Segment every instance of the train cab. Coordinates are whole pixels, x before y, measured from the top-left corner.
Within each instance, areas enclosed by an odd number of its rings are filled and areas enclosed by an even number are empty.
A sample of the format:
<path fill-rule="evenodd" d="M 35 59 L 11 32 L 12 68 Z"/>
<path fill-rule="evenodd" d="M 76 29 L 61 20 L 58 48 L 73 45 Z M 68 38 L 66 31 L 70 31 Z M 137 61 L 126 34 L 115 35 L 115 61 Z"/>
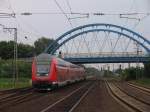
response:
<path fill-rule="evenodd" d="M 51 82 L 52 83 L 50 80 L 51 72 L 51 66 L 53 58 L 50 54 L 47 54 L 43 53 L 39 55 L 40 56 L 35 57 L 32 65 L 32 81 L 33 87 L 38 88 L 47 88 L 47 86 L 51 86 Z"/>
<path fill-rule="evenodd" d="M 84 71 L 85 73 L 85 71 L 83 67 L 76 65 L 59 58 L 46 53 L 43 53 L 38 56 L 34 58 L 32 65 L 32 84 L 34 88 L 41 89 L 52 89 L 56 87 L 65 85 L 69 83 L 75 82 L 80 80 L 85 79 Z"/>

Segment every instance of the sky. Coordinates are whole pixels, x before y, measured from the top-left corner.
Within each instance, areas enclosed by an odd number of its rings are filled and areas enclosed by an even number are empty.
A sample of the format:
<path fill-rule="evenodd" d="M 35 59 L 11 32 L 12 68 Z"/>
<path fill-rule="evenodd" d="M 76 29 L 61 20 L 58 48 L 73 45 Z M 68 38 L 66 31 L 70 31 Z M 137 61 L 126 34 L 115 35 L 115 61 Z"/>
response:
<path fill-rule="evenodd" d="M 24 16 L 19 14 L 24 12 L 39 13 L 53 13 L 57 12 L 57 13 L 61 12 L 57 5 L 56 6 L 55 0 L 0 0 L 0 12 L 6 12 L 11 13 L 12 12 L 16 13 L 16 18 L 0 18 L 0 24 L 2 24 L 6 26 L 7 27 L 17 27 L 18 29 L 18 42 L 33 44 L 35 40 L 43 36 L 48 38 L 52 38 L 56 39 L 56 38 L 73 27 L 75 27 L 86 24 L 93 23 L 109 23 L 124 26 L 137 32 L 138 32 L 150 40 L 150 33 L 149 29 L 150 23 L 150 17 L 148 16 L 141 21 L 139 23 L 137 20 L 131 19 L 130 20 L 124 19 L 120 19 L 119 16 L 92 16 L 92 14 L 89 18 L 75 19 L 70 20 L 71 24 L 72 22 L 72 27 L 66 18 L 63 14 L 35 14 L 28 16 Z M 96 12 L 104 13 L 108 13 L 113 14 L 138 12 L 141 13 L 149 13 L 150 11 L 150 1 L 148 0 L 57 0 L 57 1 L 63 10 L 64 12 L 68 12 L 69 13 L 71 11 L 75 13 L 75 12 L 86 13 L 98 13 Z M 13 35 L 5 32 L 4 34 L 2 30 L 0 30 L 0 40 L 9 40 L 13 39 Z M 80 15 L 68 15 L 67 14 L 68 18 L 79 17 L 84 17 Z M 136 18 L 142 18 L 146 15 L 139 15 L 141 16 L 136 16 Z M 23 38 L 27 35 L 28 39 Z M 137 23 L 139 24 L 135 27 L 136 22 Z"/>
<path fill-rule="evenodd" d="M 0 24 L 4 25 L 6 27 L 17 27 L 18 31 L 18 42 L 33 45 L 34 41 L 41 37 L 45 36 L 44 37 L 56 39 L 57 38 L 64 33 L 73 28 L 82 25 L 93 23 L 108 23 L 123 26 L 133 30 L 144 36 L 146 38 L 150 40 L 150 16 L 146 15 L 142 15 L 130 16 L 132 18 L 140 18 L 141 20 L 142 21 L 135 20 L 137 19 L 132 19 L 120 18 L 119 15 L 115 15 L 95 16 L 91 15 L 87 18 L 83 18 L 86 16 L 84 15 L 74 15 L 68 14 L 67 17 L 63 14 L 49 14 L 52 13 L 62 13 L 62 9 L 65 13 L 71 13 L 69 12 L 78 13 L 102 13 L 109 14 L 132 13 L 150 13 L 150 0 L 0 0 L 0 13 L 14 13 L 16 14 L 15 18 L 0 18 Z M 0 28 L 0 41 L 3 40 L 13 40 L 13 32 L 9 31 L 3 31 L 1 26 Z M 28 16 L 21 15 L 21 13 L 23 13 L 26 12 L 32 13 L 32 15 Z M 70 19 L 70 21 L 67 20 L 67 18 L 75 18 L 77 17 L 79 19 Z M 58 6 L 58 3 L 61 8 L 61 10 Z M 29 38 L 24 38 L 25 36 Z M 71 22 L 72 26 L 70 24 Z"/>

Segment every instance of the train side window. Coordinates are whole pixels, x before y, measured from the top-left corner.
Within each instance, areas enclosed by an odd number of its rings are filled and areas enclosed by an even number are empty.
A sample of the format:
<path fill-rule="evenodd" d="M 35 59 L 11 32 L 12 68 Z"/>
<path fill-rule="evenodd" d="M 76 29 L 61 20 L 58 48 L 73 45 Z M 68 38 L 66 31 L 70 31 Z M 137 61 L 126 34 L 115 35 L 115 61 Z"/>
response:
<path fill-rule="evenodd" d="M 66 65 L 65 61 L 63 61 L 59 59 L 58 60 L 58 66 L 65 67 L 66 67 Z"/>

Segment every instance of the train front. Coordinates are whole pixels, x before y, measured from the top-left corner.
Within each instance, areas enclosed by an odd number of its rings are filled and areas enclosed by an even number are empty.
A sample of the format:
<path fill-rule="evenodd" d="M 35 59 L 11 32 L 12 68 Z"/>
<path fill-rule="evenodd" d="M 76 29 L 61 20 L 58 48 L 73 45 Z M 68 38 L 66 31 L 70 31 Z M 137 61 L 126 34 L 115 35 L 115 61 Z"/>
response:
<path fill-rule="evenodd" d="M 47 89 L 51 89 L 52 81 L 51 83 L 50 77 L 51 73 L 52 57 L 50 54 L 43 53 L 38 56 L 34 58 L 32 65 L 32 84 L 34 88 L 40 89 L 42 90 L 43 88 L 43 90 Z"/>

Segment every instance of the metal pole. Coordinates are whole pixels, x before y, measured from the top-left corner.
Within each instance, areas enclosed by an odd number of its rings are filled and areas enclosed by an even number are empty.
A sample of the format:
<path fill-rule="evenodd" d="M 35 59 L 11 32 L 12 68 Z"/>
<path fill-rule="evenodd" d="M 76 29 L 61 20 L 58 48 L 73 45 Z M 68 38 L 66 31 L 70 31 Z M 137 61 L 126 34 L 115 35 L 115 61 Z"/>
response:
<path fill-rule="evenodd" d="M 13 30 L 14 32 L 14 57 L 13 66 L 14 64 L 13 69 L 13 78 L 14 86 L 15 88 L 17 81 L 18 83 L 18 63 L 17 62 L 18 58 L 18 54 L 17 41 L 17 28 L 2 28 L 8 30 Z"/>
<path fill-rule="evenodd" d="M 16 41 L 15 37 L 15 33 L 14 33 L 14 63 L 13 67 L 14 73 L 14 80 L 13 78 L 14 82 L 14 88 L 16 85 L 16 44 L 15 46 L 16 42 L 15 41 Z"/>
<path fill-rule="evenodd" d="M 4 31 L 4 29 L 9 30 L 13 30 L 14 32 L 14 55 L 13 68 L 13 76 L 14 88 L 16 85 L 16 81 L 18 81 L 18 62 L 17 64 L 18 54 L 17 41 L 17 28 L 6 28 L 4 25 L 0 24 L 0 26 L 2 26 Z"/>
<path fill-rule="evenodd" d="M 136 65 L 136 80 L 141 77 L 138 76 L 140 76 L 139 71 L 139 67 L 140 67 L 139 63 L 139 59 L 138 58 Z M 136 44 L 136 50 L 137 58 L 140 54 L 138 53 L 142 52 L 140 50 L 140 47 L 138 43 L 134 43 Z"/>
<path fill-rule="evenodd" d="M 18 81 L 18 64 L 17 60 L 18 58 L 18 54 L 17 41 L 17 28 L 14 28 L 14 45 L 15 49 L 14 47 L 15 51 L 14 53 L 15 57 L 15 71 L 16 75 L 15 73 L 16 78 L 15 76 L 16 80 L 16 84 Z"/>

